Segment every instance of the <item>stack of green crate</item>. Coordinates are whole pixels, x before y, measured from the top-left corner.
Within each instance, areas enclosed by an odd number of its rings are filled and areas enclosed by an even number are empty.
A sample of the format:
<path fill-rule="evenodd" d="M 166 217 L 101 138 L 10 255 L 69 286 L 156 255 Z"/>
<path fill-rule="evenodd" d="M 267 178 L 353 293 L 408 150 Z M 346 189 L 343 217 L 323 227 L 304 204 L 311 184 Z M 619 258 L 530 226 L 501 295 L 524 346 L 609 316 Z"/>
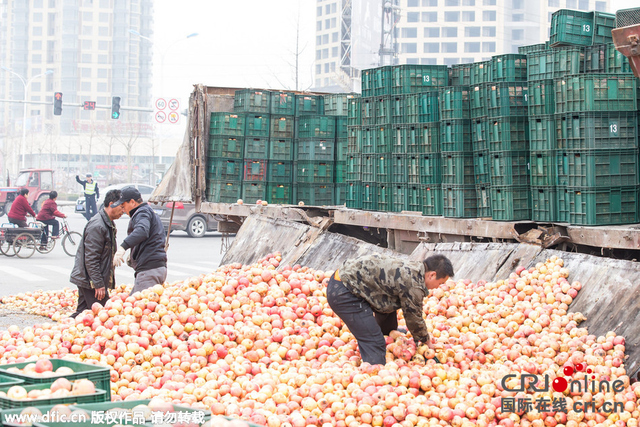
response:
<path fill-rule="evenodd" d="M 350 94 L 343 93 L 339 94 L 324 95 L 324 107 L 325 115 L 335 117 L 334 175 L 334 199 L 333 204 L 338 205 L 346 205 L 347 199 L 347 164 L 348 142 L 349 131 L 348 130 L 348 114 L 351 101 L 355 99 L 355 94 Z"/>
<path fill-rule="evenodd" d="M 242 195 L 242 181 L 245 138 L 245 118 L 243 113 L 215 112 L 210 115 L 209 144 L 207 158 L 207 201 L 219 203 L 235 203 Z"/>
<path fill-rule="evenodd" d="M 363 205 L 362 203 L 363 193 L 361 171 L 361 162 L 362 158 L 361 141 L 362 126 L 361 113 L 361 103 L 362 97 L 356 96 L 347 99 L 347 141 L 345 182 L 346 192 L 345 200 L 347 208 L 362 209 Z"/>
<path fill-rule="evenodd" d="M 293 193 L 293 162 L 296 150 L 294 142 L 295 110 L 295 95 L 290 93 L 282 92 L 280 93 L 272 93 L 272 100 L 268 162 L 267 167 L 267 180 L 266 199 L 268 203 L 281 204 L 291 204 Z"/>

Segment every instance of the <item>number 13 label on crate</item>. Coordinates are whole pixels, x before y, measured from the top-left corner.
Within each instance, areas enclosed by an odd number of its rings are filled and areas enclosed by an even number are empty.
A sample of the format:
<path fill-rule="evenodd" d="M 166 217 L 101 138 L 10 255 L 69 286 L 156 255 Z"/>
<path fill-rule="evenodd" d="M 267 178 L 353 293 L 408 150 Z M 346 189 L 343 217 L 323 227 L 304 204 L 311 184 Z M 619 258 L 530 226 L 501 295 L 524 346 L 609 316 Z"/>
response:
<path fill-rule="evenodd" d="M 582 25 L 581 32 L 584 35 L 588 35 L 592 33 L 592 24 L 590 23 L 585 23 Z"/>
<path fill-rule="evenodd" d="M 427 74 L 425 75 L 423 75 L 423 86 L 431 86 L 432 84 L 431 80 L 431 76 Z"/>
<path fill-rule="evenodd" d="M 609 122 L 609 136 L 612 137 L 617 137 L 619 136 L 618 129 L 618 122 L 613 120 Z"/>

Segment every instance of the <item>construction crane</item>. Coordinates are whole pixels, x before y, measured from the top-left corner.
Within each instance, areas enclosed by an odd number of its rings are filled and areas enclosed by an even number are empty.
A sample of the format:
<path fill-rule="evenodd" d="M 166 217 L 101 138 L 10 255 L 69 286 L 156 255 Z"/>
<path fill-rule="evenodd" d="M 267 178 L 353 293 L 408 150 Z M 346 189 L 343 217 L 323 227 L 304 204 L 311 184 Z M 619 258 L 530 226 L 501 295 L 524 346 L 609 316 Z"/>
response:
<path fill-rule="evenodd" d="M 400 7 L 398 4 L 398 0 L 382 0 L 381 40 L 379 55 L 379 66 L 392 65 L 397 61 L 397 55 L 396 26 L 400 19 Z"/>

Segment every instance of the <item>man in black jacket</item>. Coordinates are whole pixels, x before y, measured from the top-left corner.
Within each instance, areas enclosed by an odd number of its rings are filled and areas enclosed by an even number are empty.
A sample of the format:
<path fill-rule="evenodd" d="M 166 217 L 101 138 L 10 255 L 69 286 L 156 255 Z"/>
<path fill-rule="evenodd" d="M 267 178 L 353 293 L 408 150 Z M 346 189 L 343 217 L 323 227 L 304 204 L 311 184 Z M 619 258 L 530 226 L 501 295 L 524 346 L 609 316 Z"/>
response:
<path fill-rule="evenodd" d="M 135 293 L 151 287 L 157 284 L 163 284 L 167 275 L 167 257 L 165 249 L 165 243 L 164 228 L 159 217 L 147 203 L 143 201 L 141 195 L 135 187 L 124 187 L 122 191 L 122 195 L 119 201 L 113 205 L 122 206 L 131 219 L 128 226 L 128 235 L 116 252 L 113 263 L 115 267 L 120 266 L 124 260 L 126 250 L 131 249 L 129 265 L 135 270 L 135 280 L 131 295 Z"/>
<path fill-rule="evenodd" d="M 120 206 L 113 206 L 121 197 L 121 190 L 111 190 L 106 195 L 104 201 L 104 208 L 96 215 L 91 218 L 85 227 L 82 240 L 76 254 L 74 267 L 71 274 L 70 282 L 78 286 L 78 301 L 77 310 L 71 317 L 75 317 L 83 311 L 89 309 L 96 302 L 104 305 L 109 298 L 107 289 L 115 289 L 115 277 L 113 265 L 113 258 L 116 251 L 116 227 L 113 221 L 121 217 L 124 209 Z"/>

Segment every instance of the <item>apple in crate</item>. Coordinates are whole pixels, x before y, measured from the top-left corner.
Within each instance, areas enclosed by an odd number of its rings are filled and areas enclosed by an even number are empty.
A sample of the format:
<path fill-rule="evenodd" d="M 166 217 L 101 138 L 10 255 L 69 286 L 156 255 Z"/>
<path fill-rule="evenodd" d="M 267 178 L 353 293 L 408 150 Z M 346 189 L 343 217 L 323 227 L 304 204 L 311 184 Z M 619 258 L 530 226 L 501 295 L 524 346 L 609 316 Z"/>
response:
<path fill-rule="evenodd" d="M 17 400 L 21 400 L 27 398 L 27 392 L 25 388 L 20 386 L 11 386 L 13 387 L 9 388 L 6 394 L 8 398 Z"/>
<path fill-rule="evenodd" d="M 47 372 L 53 372 L 53 366 L 50 360 L 48 359 L 39 359 L 35 364 L 35 372 L 41 374 Z"/>

